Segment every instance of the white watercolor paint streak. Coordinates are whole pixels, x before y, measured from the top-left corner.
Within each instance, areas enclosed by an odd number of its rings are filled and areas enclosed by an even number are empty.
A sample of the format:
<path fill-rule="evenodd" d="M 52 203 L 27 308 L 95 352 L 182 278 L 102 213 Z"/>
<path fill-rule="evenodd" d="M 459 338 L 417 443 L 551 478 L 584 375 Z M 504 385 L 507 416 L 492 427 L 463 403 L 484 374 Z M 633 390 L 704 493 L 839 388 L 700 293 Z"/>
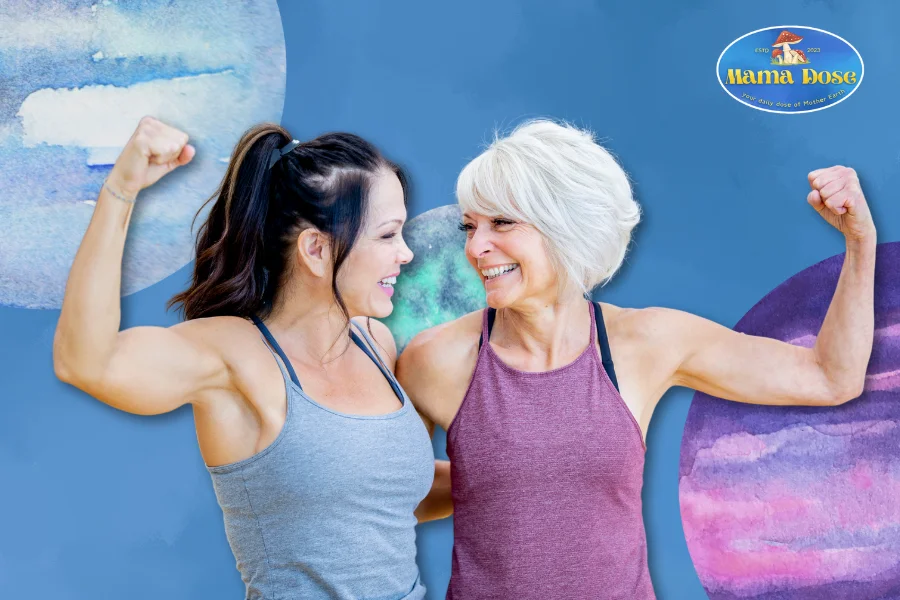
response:
<path fill-rule="evenodd" d="M 92 166 L 114 165 L 121 152 L 121 147 L 102 148 L 97 147 L 90 149 L 86 164 Z"/>
<path fill-rule="evenodd" d="M 91 85 L 74 89 L 41 89 L 30 94 L 22 104 L 17 114 L 21 119 L 23 130 L 22 144 L 27 148 L 43 144 L 85 148 L 91 150 L 89 164 L 106 164 L 112 154 L 117 154 L 128 140 L 143 116 L 152 115 L 175 126 L 208 121 L 213 107 L 224 98 L 234 97 L 241 86 L 231 69 L 220 73 L 141 82 L 127 87 L 108 85 Z"/>

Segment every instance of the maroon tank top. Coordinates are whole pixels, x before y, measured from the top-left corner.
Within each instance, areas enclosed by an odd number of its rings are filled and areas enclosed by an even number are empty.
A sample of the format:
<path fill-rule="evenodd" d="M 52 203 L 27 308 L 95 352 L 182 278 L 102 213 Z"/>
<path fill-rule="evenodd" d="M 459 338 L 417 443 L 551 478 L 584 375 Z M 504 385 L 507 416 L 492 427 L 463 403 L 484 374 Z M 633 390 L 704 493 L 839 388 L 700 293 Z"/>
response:
<path fill-rule="evenodd" d="M 510 367 L 497 356 L 488 341 L 494 309 L 485 309 L 481 345 L 473 376 L 459 410 L 447 431 L 447 453 L 451 460 L 454 536 L 448 600 L 546 600 L 550 598 L 647 600 L 655 598 L 649 574 L 641 497 L 645 448 L 637 422 L 617 391 L 599 304 L 592 304 L 590 344 L 578 358 L 566 366 L 546 372 L 525 372 Z M 603 363 L 595 351 L 599 329 Z"/>

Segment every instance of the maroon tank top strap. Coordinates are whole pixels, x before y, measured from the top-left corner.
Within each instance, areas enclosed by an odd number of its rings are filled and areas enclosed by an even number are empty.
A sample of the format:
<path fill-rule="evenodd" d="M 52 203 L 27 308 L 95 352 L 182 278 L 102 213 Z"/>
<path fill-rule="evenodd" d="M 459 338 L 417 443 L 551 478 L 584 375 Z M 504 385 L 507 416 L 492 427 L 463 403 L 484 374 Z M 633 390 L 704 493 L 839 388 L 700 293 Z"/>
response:
<path fill-rule="evenodd" d="M 596 305 L 590 298 L 586 298 L 589 304 L 589 309 L 591 322 L 590 333 L 590 341 L 591 347 L 595 346 L 597 342 L 597 330 L 596 309 Z"/>
<path fill-rule="evenodd" d="M 489 307 L 483 310 L 482 329 L 482 334 L 479 343 L 479 351 L 489 340 L 494 321 L 496 314 L 496 309 Z"/>

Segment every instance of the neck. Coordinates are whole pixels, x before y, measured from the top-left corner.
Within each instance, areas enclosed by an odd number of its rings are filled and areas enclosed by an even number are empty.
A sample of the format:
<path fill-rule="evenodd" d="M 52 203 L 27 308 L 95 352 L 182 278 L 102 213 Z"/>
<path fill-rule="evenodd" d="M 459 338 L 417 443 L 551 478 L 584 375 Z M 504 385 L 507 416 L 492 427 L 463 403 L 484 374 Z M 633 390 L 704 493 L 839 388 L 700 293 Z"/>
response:
<path fill-rule="evenodd" d="M 543 301 L 535 301 L 518 306 L 498 309 L 494 329 L 497 334 L 491 338 L 503 345 L 511 345 L 518 346 L 533 354 L 552 356 L 568 353 L 573 346 L 584 347 L 583 333 L 589 333 L 590 314 L 587 309 L 587 303 L 581 294 L 572 294 L 565 297 L 560 297 L 551 302 Z"/>
<path fill-rule="evenodd" d="M 293 292 L 287 286 L 277 296 L 273 304 L 273 309 L 264 322 L 288 355 L 313 364 L 327 364 L 343 355 L 351 341 L 349 335 L 349 324 L 332 295 L 331 290 L 312 290 L 307 286 L 300 292 Z"/>

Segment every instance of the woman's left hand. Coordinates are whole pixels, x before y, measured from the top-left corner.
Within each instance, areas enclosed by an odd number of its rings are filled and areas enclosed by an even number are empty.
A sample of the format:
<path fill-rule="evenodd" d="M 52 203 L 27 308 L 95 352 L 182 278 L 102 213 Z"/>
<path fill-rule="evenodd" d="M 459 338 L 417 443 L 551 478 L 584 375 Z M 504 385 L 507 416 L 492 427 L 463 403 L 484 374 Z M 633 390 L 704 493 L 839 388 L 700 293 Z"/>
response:
<path fill-rule="evenodd" d="M 845 235 L 847 242 L 875 241 L 876 230 L 856 173 L 853 169 L 842 166 L 834 166 L 829 168 L 814 170 L 807 175 L 812 190 L 808 195 L 807 200 L 825 220 Z"/>

